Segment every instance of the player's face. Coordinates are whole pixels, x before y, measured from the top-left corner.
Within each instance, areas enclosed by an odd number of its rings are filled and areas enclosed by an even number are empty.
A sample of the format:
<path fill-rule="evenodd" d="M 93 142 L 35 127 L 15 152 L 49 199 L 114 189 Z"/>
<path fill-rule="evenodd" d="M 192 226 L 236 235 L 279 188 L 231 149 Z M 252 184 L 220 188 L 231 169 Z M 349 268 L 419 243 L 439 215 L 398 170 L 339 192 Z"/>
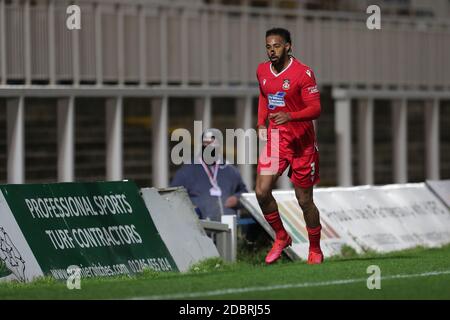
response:
<path fill-rule="evenodd" d="M 267 37 L 266 38 L 266 49 L 269 60 L 274 64 L 277 64 L 284 61 L 286 59 L 290 45 L 289 43 L 286 43 L 282 37 L 278 35 L 271 35 Z"/>

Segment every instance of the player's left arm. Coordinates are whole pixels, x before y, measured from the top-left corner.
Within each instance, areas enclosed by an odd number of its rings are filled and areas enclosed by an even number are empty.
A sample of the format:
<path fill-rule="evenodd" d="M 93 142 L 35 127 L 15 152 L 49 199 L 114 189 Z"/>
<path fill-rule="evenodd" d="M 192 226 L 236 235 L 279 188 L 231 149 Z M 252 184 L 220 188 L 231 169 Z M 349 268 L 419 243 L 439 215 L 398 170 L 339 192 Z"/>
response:
<path fill-rule="evenodd" d="M 292 121 L 304 121 L 315 120 L 320 116 L 321 112 L 320 94 L 313 71 L 307 68 L 301 80 L 300 85 L 300 91 L 305 107 L 301 110 L 292 112 L 288 112 Z"/>

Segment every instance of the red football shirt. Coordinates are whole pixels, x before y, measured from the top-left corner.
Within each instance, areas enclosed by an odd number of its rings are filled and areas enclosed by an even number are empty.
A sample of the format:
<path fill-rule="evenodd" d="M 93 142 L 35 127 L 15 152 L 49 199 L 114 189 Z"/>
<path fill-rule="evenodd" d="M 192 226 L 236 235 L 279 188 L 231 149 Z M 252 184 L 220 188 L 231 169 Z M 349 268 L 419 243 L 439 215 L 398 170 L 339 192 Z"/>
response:
<path fill-rule="evenodd" d="M 269 120 L 269 134 L 271 129 L 278 128 L 280 133 L 280 143 L 285 140 L 289 146 L 294 139 L 296 141 L 295 148 L 299 148 L 302 154 L 312 153 L 316 144 L 316 138 L 312 119 L 299 117 L 299 113 L 307 108 L 312 102 L 319 106 L 320 113 L 320 94 L 318 89 L 313 71 L 308 67 L 292 56 L 289 63 L 284 70 L 277 74 L 273 71 L 270 60 L 260 64 L 257 69 L 257 74 L 260 90 L 258 110 L 258 125 L 264 125 L 267 118 L 270 113 L 285 112 L 289 112 L 293 120 L 281 125 L 277 125 L 271 120 Z"/>

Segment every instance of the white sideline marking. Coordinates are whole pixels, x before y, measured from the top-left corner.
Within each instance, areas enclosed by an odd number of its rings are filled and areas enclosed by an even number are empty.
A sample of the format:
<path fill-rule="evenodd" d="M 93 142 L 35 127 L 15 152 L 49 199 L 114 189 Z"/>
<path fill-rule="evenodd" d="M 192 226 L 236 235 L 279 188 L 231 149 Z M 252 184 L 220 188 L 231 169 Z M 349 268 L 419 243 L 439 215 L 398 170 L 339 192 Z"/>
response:
<path fill-rule="evenodd" d="M 134 300 L 167 300 L 187 298 L 207 297 L 231 294 L 275 290 L 296 288 L 315 287 L 347 284 L 359 282 L 366 282 L 368 278 L 357 278 L 355 279 L 347 279 L 318 282 L 307 282 L 301 283 L 265 286 L 261 286 L 242 288 L 233 288 L 199 292 L 188 292 L 173 294 L 159 295 L 155 295 L 130 298 Z M 415 274 L 400 274 L 382 277 L 381 280 L 402 279 L 407 278 L 426 277 L 450 274 L 450 270 L 444 270 L 442 271 L 438 271 Z"/>

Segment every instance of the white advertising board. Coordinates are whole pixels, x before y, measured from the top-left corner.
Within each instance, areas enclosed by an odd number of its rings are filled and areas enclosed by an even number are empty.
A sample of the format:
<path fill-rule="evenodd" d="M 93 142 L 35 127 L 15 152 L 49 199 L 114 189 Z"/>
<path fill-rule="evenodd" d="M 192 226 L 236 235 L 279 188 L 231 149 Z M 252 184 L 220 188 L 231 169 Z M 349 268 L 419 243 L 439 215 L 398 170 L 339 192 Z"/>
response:
<path fill-rule="evenodd" d="M 411 248 L 418 246 L 435 247 L 450 243 L 450 211 L 428 188 L 424 183 L 398 185 L 324 188 L 317 188 L 314 192 L 314 201 L 320 212 L 321 217 L 322 231 L 321 245 L 325 256 L 340 254 L 342 245 L 347 245 L 353 248 L 358 252 L 369 250 L 380 252 L 386 252 Z M 308 251 L 308 240 L 303 215 L 293 191 L 274 191 L 273 195 L 277 201 L 284 225 L 293 238 L 293 245 L 286 251 L 291 258 L 306 258 Z M 254 193 L 248 193 L 243 195 L 241 200 L 243 204 L 273 238 L 274 233 L 263 217 Z"/>

